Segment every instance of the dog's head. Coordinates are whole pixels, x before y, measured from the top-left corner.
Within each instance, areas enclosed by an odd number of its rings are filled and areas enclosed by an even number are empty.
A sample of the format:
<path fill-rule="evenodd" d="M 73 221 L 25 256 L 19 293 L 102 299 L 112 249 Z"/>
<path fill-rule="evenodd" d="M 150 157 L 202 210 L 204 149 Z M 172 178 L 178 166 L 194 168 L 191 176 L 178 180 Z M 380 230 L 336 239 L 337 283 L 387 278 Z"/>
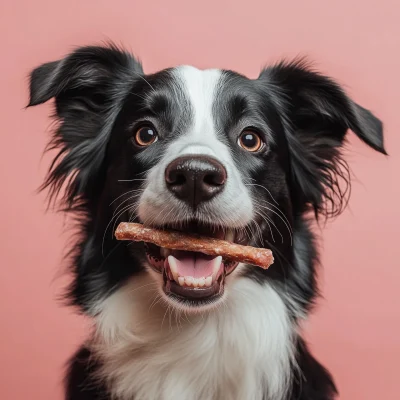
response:
<path fill-rule="evenodd" d="M 130 55 L 112 46 L 81 48 L 62 60 L 42 65 L 32 72 L 30 107 L 55 98 L 57 125 L 50 147 L 59 149 L 44 186 L 50 188 L 52 197 L 64 190 L 64 208 L 81 214 L 82 237 L 76 249 L 74 263 L 75 280 L 70 291 L 74 302 L 86 308 L 96 299 L 106 296 L 135 274 L 150 273 L 158 283 L 165 299 L 175 306 L 197 311 L 219 301 L 229 294 L 229 285 L 236 279 L 284 279 L 285 269 L 290 268 L 292 233 L 299 217 L 309 210 L 329 216 L 338 214 L 346 202 L 347 169 L 340 152 L 348 128 L 374 150 L 384 153 L 382 123 L 368 111 L 351 100 L 335 82 L 311 70 L 304 62 L 282 63 L 265 69 L 255 81 L 231 71 L 197 69 L 186 66 L 169 69 L 148 76 L 144 73 L 139 62 Z M 268 271 L 252 268 L 197 253 L 170 250 L 151 245 L 118 243 L 112 235 L 118 221 L 136 221 L 152 226 L 173 228 L 251 245 L 271 247 L 289 263 L 277 263 Z"/>

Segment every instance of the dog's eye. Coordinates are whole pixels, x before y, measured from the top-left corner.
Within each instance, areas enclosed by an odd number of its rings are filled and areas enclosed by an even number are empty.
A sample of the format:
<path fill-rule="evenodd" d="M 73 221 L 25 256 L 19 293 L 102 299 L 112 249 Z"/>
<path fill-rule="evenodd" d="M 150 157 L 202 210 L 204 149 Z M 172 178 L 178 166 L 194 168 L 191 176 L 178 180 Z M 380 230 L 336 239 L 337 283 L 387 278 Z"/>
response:
<path fill-rule="evenodd" d="M 238 144 L 244 149 L 250 152 L 256 152 L 260 150 L 263 146 L 263 142 L 260 136 L 260 135 L 253 131 L 248 130 L 244 130 L 241 134 L 238 140 Z"/>
<path fill-rule="evenodd" d="M 151 126 L 142 126 L 137 130 L 135 135 L 134 138 L 136 144 L 141 147 L 148 146 L 156 141 L 158 137 L 156 130 Z"/>

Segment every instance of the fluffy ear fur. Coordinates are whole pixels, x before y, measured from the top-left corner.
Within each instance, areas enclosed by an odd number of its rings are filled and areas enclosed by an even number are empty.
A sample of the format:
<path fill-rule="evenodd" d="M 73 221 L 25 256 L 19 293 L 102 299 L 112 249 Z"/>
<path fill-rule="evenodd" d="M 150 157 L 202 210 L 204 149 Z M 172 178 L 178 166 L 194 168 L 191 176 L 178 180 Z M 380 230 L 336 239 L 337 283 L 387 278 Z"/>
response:
<path fill-rule="evenodd" d="M 309 206 L 313 209 L 316 215 L 323 214 L 328 217 L 338 215 L 344 208 L 347 202 L 350 185 L 350 180 L 348 166 L 341 157 L 341 149 L 348 129 L 352 130 L 361 140 L 377 151 L 386 154 L 383 142 L 383 127 L 381 121 L 370 112 L 352 101 L 334 81 L 312 70 L 302 60 L 291 63 L 282 63 L 264 70 L 259 77 L 277 97 L 276 104 L 284 117 L 287 144 L 289 149 L 291 180 L 295 187 L 292 195 L 294 204 L 299 212 L 305 212 Z"/>
<path fill-rule="evenodd" d="M 97 191 L 98 174 L 101 172 L 106 146 L 112 126 L 124 99 L 131 88 L 134 80 L 143 73 L 140 63 L 129 54 L 111 45 L 107 47 L 81 47 L 62 60 L 47 63 L 35 69 L 30 76 L 30 101 L 28 106 L 34 106 L 55 98 L 55 115 L 58 125 L 48 149 L 59 149 L 58 154 L 52 164 L 43 188 L 50 188 L 50 199 L 56 197 L 62 186 L 66 183 L 64 202 L 67 209 L 88 199 L 89 192 L 92 199 Z"/>

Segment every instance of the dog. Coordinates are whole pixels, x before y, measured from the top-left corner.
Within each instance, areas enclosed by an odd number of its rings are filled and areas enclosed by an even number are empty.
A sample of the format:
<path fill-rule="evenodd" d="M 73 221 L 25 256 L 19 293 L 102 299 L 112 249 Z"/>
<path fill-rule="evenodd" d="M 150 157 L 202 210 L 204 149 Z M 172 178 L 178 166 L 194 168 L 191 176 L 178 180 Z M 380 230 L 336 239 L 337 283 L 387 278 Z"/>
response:
<path fill-rule="evenodd" d="M 332 376 L 311 353 L 301 334 L 301 323 L 312 310 L 318 296 L 317 277 L 319 261 L 312 226 L 316 221 L 337 216 L 346 207 L 350 186 L 349 168 L 341 155 L 347 132 L 351 130 L 372 149 L 385 154 L 382 122 L 369 111 L 352 101 L 337 83 L 312 68 L 305 60 L 283 61 L 263 69 L 258 79 L 250 79 L 236 72 L 216 69 L 200 70 L 190 66 L 180 66 L 145 75 L 140 61 L 126 51 L 111 44 L 78 48 L 63 59 L 41 65 L 30 73 L 30 107 L 55 99 L 55 127 L 49 149 L 58 151 L 42 187 L 48 191 L 49 201 L 73 216 L 77 232 L 68 260 L 72 278 L 66 294 L 67 302 L 93 320 L 93 329 L 87 340 L 68 362 L 65 380 L 66 400 L 326 400 L 336 398 L 337 390 Z M 168 228 L 220 238 L 233 242 L 272 249 L 276 261 L 268 270 L 195 253 L 174 251 L 149 244 L 115 241 L 114 230 L 120 221 L 139 222 L 151 227 Z"/>

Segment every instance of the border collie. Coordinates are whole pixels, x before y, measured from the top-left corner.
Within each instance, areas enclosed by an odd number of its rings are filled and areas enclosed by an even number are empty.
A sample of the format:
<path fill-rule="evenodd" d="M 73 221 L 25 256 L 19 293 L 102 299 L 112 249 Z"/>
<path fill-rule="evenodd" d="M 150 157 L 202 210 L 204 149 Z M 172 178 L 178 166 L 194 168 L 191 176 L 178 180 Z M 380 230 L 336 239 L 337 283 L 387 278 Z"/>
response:
<path fill-rule="evenodd" d="M 349 129 L 374 150 L 385 154 L 382 123 L 371 112 L 352 101 L 337 83 L 314 70 L 304 61 L 282 62 L 264 69 L 257 79 L 251 79 L 232 71 L 215 69 L 200 70 L 190 66 L 181 66 L 146 75 L 139 61 L 130 54 L 112 45 L 79 48 L 63 59 L 38 66 L 30 75 L 30 107 L 55 99 L 56 126 L 49 148 L 58 151 L 43 186 L 64 211 L 73 215 L 79 232 L 68 259 L 73 277 L 67 292 L 68 302 L 93 320 L 93 333 L 70 360 L 66 377 L 66 400 L 87 400 L 320 400 L 335 399 L 337 391 L 331 375 L 312 355 L 301 334 L 301 322 L 309 314 L 318 295 L 317 280 L 318 256 L 312 226 L 317 220 L 338 215 L 346 206 L 350 184 L 349 170 L 341 152 Z M 188 252 L 178 252 L 148 244 L 117 242 L 112 234 L 120 221 L 135 221 L 151 226 L 173 228 L 274 250 L 275 262 L 268 270 Z"/>

